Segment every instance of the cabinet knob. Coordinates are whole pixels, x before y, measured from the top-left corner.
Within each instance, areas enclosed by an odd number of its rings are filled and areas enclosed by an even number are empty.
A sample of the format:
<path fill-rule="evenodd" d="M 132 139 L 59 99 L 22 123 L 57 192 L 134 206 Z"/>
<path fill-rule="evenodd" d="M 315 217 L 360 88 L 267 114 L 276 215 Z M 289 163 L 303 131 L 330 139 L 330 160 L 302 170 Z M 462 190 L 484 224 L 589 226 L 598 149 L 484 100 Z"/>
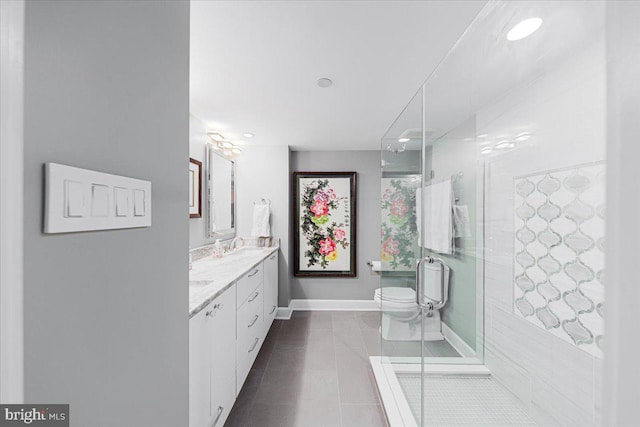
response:
<path fill-rule="evenodd" d="M 223 309 L 224 307 L 223 303 L 217 303 L 219 304 L 215 304 L 213 308 L 216 309 Z"/>
<path fill-rule="evenodd" d="M 209 317 L 213 317 L 215 316 L 215 312 L 214 310 L 210 310 L 205 313 L 205 316 Z"/>

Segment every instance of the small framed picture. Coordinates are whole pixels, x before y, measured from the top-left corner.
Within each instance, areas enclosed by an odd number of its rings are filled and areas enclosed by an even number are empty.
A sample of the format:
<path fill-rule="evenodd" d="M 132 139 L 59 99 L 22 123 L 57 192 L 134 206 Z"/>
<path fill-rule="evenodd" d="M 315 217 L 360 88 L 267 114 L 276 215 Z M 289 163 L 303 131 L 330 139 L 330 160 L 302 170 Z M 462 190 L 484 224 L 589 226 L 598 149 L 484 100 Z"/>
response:
<path fill-rule="evenodd" d="M 201 189 L 202 177 L 202 162 L 201 162 L 190 157 L 189 164 L 189 218 L 202 218 L 202 193 Z"/>
<path fill-rule="evenodd" d="M 356 172 L 293 172 L 294 206 L 294 276 L 335 277 L 356 277 Z"/>

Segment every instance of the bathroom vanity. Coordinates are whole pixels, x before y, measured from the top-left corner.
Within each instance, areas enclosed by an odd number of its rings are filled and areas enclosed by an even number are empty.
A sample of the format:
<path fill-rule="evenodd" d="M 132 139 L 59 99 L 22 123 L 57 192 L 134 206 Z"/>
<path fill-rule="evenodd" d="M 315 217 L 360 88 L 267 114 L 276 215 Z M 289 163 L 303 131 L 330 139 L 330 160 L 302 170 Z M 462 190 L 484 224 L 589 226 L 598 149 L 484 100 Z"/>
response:
<path fill-rule="evenodd" d="M 247 247 L 233 252 L 221 258 L 206 257 L 194 262 L 190 272 L 189 295 L 189 348 L 190 378 L 189 395 L 190 427 L 205 427 L 222 426 L 227 418 L 262 345 L 277 312 L 278 282 L 278 247 L 257 248 Z"/>

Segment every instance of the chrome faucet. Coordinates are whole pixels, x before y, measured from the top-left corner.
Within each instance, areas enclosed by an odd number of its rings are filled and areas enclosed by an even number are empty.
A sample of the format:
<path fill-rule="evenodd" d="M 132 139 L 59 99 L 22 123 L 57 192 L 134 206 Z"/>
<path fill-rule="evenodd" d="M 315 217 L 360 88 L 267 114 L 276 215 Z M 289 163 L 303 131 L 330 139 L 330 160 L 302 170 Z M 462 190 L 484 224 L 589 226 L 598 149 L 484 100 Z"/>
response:
<path fill-rule="evenodd" d="M 241 237 L 237 237 L 233 238 L 228 247 L 229 252 L 230 252 L 236 249 L 236 245 L 238 242 L 238 240 L 241 244 L 240 248 L 241 247 L 244 245 L 244 239 Z"/>

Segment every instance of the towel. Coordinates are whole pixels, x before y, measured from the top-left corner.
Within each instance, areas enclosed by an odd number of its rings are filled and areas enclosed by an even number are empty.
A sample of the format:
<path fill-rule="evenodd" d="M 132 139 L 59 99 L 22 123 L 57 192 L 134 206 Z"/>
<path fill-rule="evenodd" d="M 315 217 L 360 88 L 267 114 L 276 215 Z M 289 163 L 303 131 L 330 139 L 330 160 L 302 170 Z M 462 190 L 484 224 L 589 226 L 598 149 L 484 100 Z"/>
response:
<path fill-rule="evenodd" d="M 270 237 L 270 226 L 269 222 L 270 212 L 270 204 L 268 203 L 261 204 L 255 203 L 253 209 L 253 218 L 251 236 L 254 237 Z"/>
<path fill-rule="evenodd" d="M 471 237 L 470 221 L 469 216 L 469 210 L 467 205 L 454 205 L 453 209 L 454 227 L 454 238 L 464 238 Z"/>
<path fill-rule="evenodd" d="M 417 220 L 419 245 L 436 252 L 446 254 L 452 254 L 454 251 L 453 239 L 454 235 L 453 220 L 453 192 L 451 178 L 436 183 L 424 186 L 422 189 L 418 189 L 416 193 Z M 421 230 L 420 220 L 424 214 L 424 230 Z"/>

